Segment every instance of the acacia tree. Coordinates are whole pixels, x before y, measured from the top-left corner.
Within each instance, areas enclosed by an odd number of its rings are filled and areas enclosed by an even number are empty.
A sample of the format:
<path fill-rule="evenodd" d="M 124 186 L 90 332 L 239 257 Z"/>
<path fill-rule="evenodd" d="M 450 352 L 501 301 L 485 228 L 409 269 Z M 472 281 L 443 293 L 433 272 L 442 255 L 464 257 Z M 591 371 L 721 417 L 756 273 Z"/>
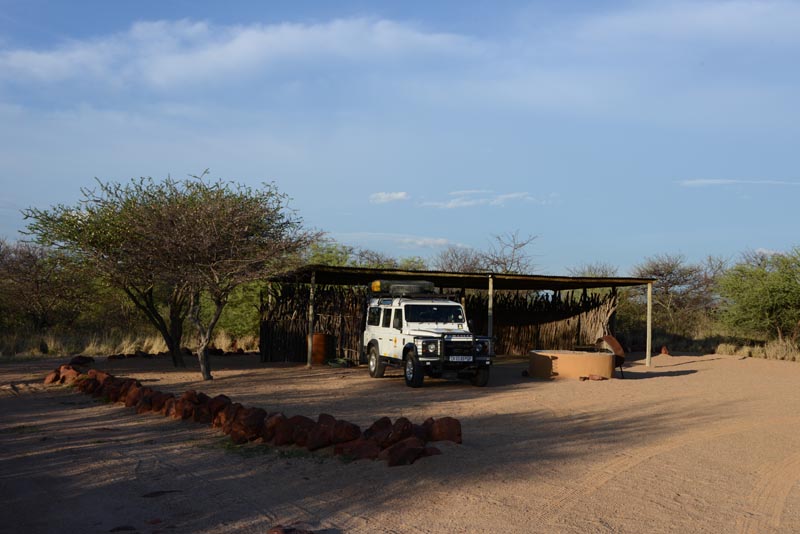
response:
<path fill-rule="evenodd" d="M 298 253 L 319 237 L 316 233 L 303 229 L 301 219 L 287 209 L 287 197 L 279 192 L 274 184 L 268 184 L 259 190 L 221 182 L 207 183 L 200 177 L 193 181 L 186 181 L 184 185 L 187 196 L 195 200 L 178 213 L 176 225 L 185 229 L 182 233 L 193 235 L 192 245 L 183 244 L 175 258 L 178 263 L 174 268 L 183 273 L 194 289 L 190 304 L 190 318 L 196 327 L 199 339 L 198 355 L 203 379 L 212 379 L 207 351 L 216 325 L 232 291 L 241 284 L 276 274 L 297 265 Z M 209 315 L 201 314 L 200 292 L 206 293 L 212 305 Z"/>
<path fill-rule="evenodd" d="M 700 263 L 689 263 L 683 254 L 658 254 L 648 258 L 642 263 L 634 267 L 633 276 L 641 278 L 656 278 L 653 287 L 653 304 L 657 322 L 664 325 L 669 333 L 683 335 L 692 335 L 700 323 L 713 312 L 718 301 L 715 290 L 716 281 L 725 270 L 726 262 L 720 258 L 710 257 Z M 632 289 L 635 298 L 643 301 L 643 288 Z"/>
<path fill-rule="evenodd" d="M 482 254 L 485 268 L 493 272 L 507 274 L 531 274 L 534 270 L 534 265 L 527 249 L 538 236 L 534 235 L 520 236 L 518 230 L 504 234 L 492 235 L 494 241 L 490 241 L 489 249 Z"/>
<path fill-rule="evenodd" d="M 89 293 L 89 278 L 73 257 L 60 251 L 30 243 L 17 242 L 12 244 L 0 243 L 0 290 L 8 308 L 7 312 L 18 317 L 27 319 L 35 332 L 40 333 L 57 324 L 70 324 L 77 318 L 81 311 L 82 304 L 86 301 Z"/>
<path fill-rule="evenodd" d="M 58 205 L 46 210 L 31 208 L 23 212 L 30 221 L 28 231 L 41 243 L 55 245 L 80 256 L 111 284 L 121 289 L 163 336 L 176 367 L 185 365 L 181 350 L 184 322 L 191 312 L 200 337 L 199 358 L 204 379 L 211 379 L 207 347 L 217 321 L 230 293 L 238 284 L 278 271 L 309 239 L 301 227 L 301 220 L 285 208 L 287 200 L 272 183 L 257 191 L 240 185 L 221 181 L 209 182 L 205 174 L 178 181 L 169 177 L 159 182 L 149 178 L 135 179 L 126 184 L 98 182 L 97 189 L 82 189 L 83 199 L 75 206 Z M 203 291 L 210 295 L 214 308 L 208 321 L 201 316 L 199 296 Z"/>
<path fill-rule="evenodd" d="M 796 343 L 800 334 L 800 248 L 796 248 L 788 253 L 770 255 L 754 253 L 746 254 L 743 261 L 729 269 L 719 280 L 718 289 L 724 300 L 722 319 L 729 327 L 752 335 L 774 337 L 782 341 L 786 338 Z"/>
<path fill-rule="evenodd" d="M 455 272 L 480 272 L 486 270 L 484 254 L 472 248 L 450 245 L 437 253 L 432 262 L 435 268 L 442 271 Z"/>
<path fill-rule="evenodd" d="M 418 256 L 413 256 L 398 258 L 372 249 L 352 247 L 323 236 L 311 244 L 301 257 L 302 261 L 306 264 L 316 264 L 340 267 L 358 267 L 388 269 L 425 270 L 428 266 L 425 260 Z"/>
<path fill-rule="evenodd" d="M 162 335 L 171 355 L 175 366 L 185 366 L 181 349 L 184 322 L 186 318 L 193 289 L 187 279 L 176 275 L 172 266 L 172 242 L 177 246 L 184 238 L 169 220 L 159 221 L 153 214 L 160 211 L 159 206 L 169 206 L 175 214 L 182 203 L 179 184 L 171 179 L 159 183 L 149 178 L 139 178 L 125 184 L 98 182 L 97 189 L 80 189 L 83 197 L 74 207 L 60 204 L 48 209 L 29 208 L 22 213 L 31 221 L 26 230 L 41 244 L 54 246 L 78 256 L 111 285 L 120 288 Z"/>
<path fill-rule="evenodd" d="M 535 269 L 527 249 L 538 236 L 532 235 L 521 237 L 518 230 L 516 231 L 492 236 L 487 249 L 483 251 L 451 245 L 443 249 L 433 258 L 432 263 L 434 267 L 442 271 L 459 272 L 480 272 L 487 271 L 506 274 L 529 274 Z"/>

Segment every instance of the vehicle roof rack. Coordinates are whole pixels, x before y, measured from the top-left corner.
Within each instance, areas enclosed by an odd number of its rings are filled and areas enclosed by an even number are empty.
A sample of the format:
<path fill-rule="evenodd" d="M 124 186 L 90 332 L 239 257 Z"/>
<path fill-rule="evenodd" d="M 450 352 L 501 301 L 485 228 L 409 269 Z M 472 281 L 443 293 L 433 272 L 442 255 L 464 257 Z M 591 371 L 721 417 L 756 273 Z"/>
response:
<path fill-rule="evenodd" d="M 437 296 L 435 292 L 435 286 L 433 282 L 420 280 L 414 281 L 403 281 L 377 280 L 370 285 L 370 290 L 373 296 L 410 297 L 428 297 Z"/>

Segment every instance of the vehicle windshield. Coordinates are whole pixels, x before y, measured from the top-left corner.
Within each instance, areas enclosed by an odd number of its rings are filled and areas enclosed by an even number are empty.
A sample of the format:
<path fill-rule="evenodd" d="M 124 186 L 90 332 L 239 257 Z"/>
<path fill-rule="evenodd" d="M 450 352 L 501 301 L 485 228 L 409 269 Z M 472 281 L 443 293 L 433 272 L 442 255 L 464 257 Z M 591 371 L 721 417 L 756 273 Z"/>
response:
<path fill-rule="evenodd" d="M 464 313 L 460 305 L 421 304 L 405 305 L 405 317 L 407 322 L 412 323 L 464 323 Z"/>

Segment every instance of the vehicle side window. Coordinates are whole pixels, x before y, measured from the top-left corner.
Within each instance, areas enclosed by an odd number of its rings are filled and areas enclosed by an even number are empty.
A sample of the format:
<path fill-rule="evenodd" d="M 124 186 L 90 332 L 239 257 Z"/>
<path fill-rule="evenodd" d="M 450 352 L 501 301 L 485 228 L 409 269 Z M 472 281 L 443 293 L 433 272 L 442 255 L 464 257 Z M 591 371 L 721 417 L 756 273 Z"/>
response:
<path fill-rule="evenodd" d="M 402 307 L 394 310 L 393 319 L 393 323 L 392 325 L 394 329 L 400 330 L 402 329 L 403 313 Z"/>
<path fill-rule="evenodd" d="M 381 326 L 385 328 L 389 328 L 391 324 L 391 316 L 392 310 L 387 308 L 386 307 L 383 311 L 382 325 Z"/>
<path fill-rule="evenodd" d="M 381 309 L 378 307 L 370 307 L 368 311 L 367 324 L 371 326 L 378 326 L 380 323 Z"/>

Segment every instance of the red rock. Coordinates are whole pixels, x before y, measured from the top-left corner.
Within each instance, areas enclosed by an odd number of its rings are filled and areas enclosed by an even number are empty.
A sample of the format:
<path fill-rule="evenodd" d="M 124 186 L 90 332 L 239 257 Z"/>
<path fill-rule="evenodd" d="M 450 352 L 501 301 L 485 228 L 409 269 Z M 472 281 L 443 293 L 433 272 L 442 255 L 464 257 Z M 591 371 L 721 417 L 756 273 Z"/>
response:
<path fill-rule="evenodd" d="M 322 424 L 323 425 L 332 427 L 336 424 L 337 420 L 331 415 L 324 413 L 319 415 L 317 420 L 318 424 Z"/>
<path fill-rule="evenodd" d="M 152 411 L 153 407 L 152 399 L 152 395 L 143 395 L 139 402 L 137 403 L 136 408 L 136 414 L 142 414 L 147 413 Z"/>
<path fill-rule="evenodd" d="M 270 414 L 265 420 L 261 430 L 260 435 L 266 443 L 272 441 L 275 436 L 277 426 L 279 423 L 286 422 L 285 416 L 281 413 L 274 414 Z"/>
<path fill-rule="evenodd" d="M 385 448 L 412 436 L 413 434 L 413 426 L 410 420 L 404 417 L 401 417 L 397 419 L 392 427 L 391 433 L 381 446 Z"/>
<path fill-rule="evenodd" d="M 141 399 L 144 392 L 144 388 L 140 386 L 134 385 L 129 388 L 127 393 L 125 397 L 125 407 L 132 407 L 136 406 Z"/>
<path fill-rule="evenodd" d="M 274 428 L 274 435 L 271 441 L 277 446 L 289 445 L 293 443 L 294 432 L 294 428 L 287 418 L 283 417 L 276 421 Z"/>
<path fill-rule="evenodd" d="M 60 383 L 69 385 L 73 383 L 77 380 L 80 375 L 79 371 L 76 370 L 70 367 L 62 366 L 59 371 L 60 379 Z"/>
<path fill-rule="evenodd" d="M 305 416 L 299 415 L 295 415 L 288 419 L 288 423 L 292 427 L 293 433 L 292 439 L 295 444 L 301 447 L 305 447 L 307 442 L 308 435 L 315 424 L 313 420 Z"/>
<path fill-rule="evenodd" d="M 160 392 L 158 392 L 152 396 L 152 411 L 155 413 L 161 413 L 168 399 L 174 398 L 175 397 L 171 394 Z"/>
<path fill-rule="evenodd" d="M 368 428 L 364 431 L 364 435 L 365 439 L 371 439 L 374 434 L 378 432 L 382 432 L 387 430 L 391 431 L 392 425 L 391 419 L 388 417 L 382 417 L 377 420 Z"/>
<path fill-rule="evenodd" d="M 188 420 L 193 418 L 196 407 L 193 403 L 188 400 L 184 399 L 179 399 L 176 403 L 176 415 L 178 415 L 180 419 L 184 420 Z"/>
<path fill-rule="evenodd" d="M 239 403 L 234 403 L 227 406 L 225 409 L 220 411 L 214 421 L 216 426 L 222 429 L 223 433 L 229 434 L 231 430 L 231 426 L 236 419 L 238 412 L 245 408 Z"/>
<path fill-rule="evenodd" d="M 228 434 L 232 442 L 238 445 L 246 443 L 249 441 L 247 437 L 246 431 L 244 427 L 238 422 L 233 422 L 230 427 L 230 431 Z"/>
<path fill-rule="evenodd" d="M 430 440 L 429 429 L 423 425 L 413 424 L 412 427 L 412 435 L 418 438 L 424 443 Z"/>
<path fill-rule="evenodd" d="M 109 401 L 115 403 L 119 401 L 121 396 L 122 384 L 112 383 L 104 386 L 105 394 Z"/>
<path fill-rule="evenodd" d="M 199 401 L 197 392 L 194 390 L 187 390 L 187 391 L 183 393 L 180 399 L 189 401 L 190 402 L 196 405 Z"/>
<path fill-rule="evenodd" d="M 175 411 L 175 407 L 177 403 L 177 399 L 173 396 L 171 396 L 165 401 L 161 410 L 161 414 L 168 417 L 174 417 Z"/>
<path fill-rule="evenodd" d="M 356 460 L 365 459 L 376 459 L 382 450 L 374 440 L 367 440 L 359 437 L 359 439 L 344 443 L 337 444 L 334 448 L 334 455 L 340 455 L 347 456 Z"/>
<path fill-rule="evenodd" d="M 385 443 L 388 439 L 392 431 L 393 426 L 391 420 L 387 417 L 382 417 L 374 422 L 371 426 L 364 431 L 363 436 L 366 439 L 370 439 L 374 441 L 379 445 Z"/>
<path fill-rule="evenodd" d="M 342 443 L 355 440 L 361 437 L 361 431 L 359 426 L 347 421 L 338 420 L 333 427 L 331 439 L 333 443 Z"/>
<path fill-rule="evenodd" d="M 131 387 L 141 387 L 141 384 L 137 381 L 133 379 L 125 379 L 122 384 L 120 392 L 120 396 L 119 401 L 124 403 L 128 393 Z"/>
<path fill-rule="evenodd" d="M 387 461 L 388 466 L 409 465 L 413 463 L 425 454 L 425 447 L 423 442 L 417 438 L 412 436 L 396 443 L 385 449 L 379 454 L 378 458 Z"/>
<path fill-rule="evenodd" d="M 93 378 L 85 378 L 84 380 L 80 380 L 75 387 L 80 391 L 86 394 L 91 394 L 101 385 Z"/>
<path fill-rule="evenodd" d="M 260 437 L 261 431 L 267 414 L 264 409 L 253 407 L 248 407 L 238 411 L 233 426 L 244 435 L 247 441 L 251 441 Z"/>
<path fill-rule="evenodd" d="M 231 404 L 231 399 L 225 395 L 217 395 L 208 402 L 208 406 L 212 419 L 216 417 L 217 413 L 222 410 L 226 407 Z"/>
<path fill-rule="evenodd" d="M 425 430 L 429 437 L 431 433 L 431 429 L 435 421 L 435 419 L 431 417 L 428 417 L 422 424 L 422 426 Z"/>
<path fill-rule="evenodd" d="M 195 422 L 203 424 L 209 424 L 212 422 L 213 418 L 210 411 L 208 403 L 200 403 L 202 404 L 195 405 L 193 411 L 191 419 Z"/>
<path fill-rule="evenodd" d="M 462 443 L 462 435 L 461 424 L 457 419 L 450 417 L 446 417 L 435 420 L 431 428 L 431 441 L 451 441 L 457 443 Z"/>
<path fill-rule="evenodd" d="M 334 442 L 332 441 L 333 429 L 331 426 L 316 423 L 309 432 L 305 446 L 308 450 L 313 451 L 330 446 Z"/>
<path fill-rule="evenodd" d="M 94 369 L 90 369 L 87 373 L 88 376 L 97 380 L 100 384 L 104 384 L 108 380 L 111 378 L 111 375 L 105 372 Z"/>
<path fill-rule="evenodd" d="M 60 374 L 58 370 L 54 370 L 48 374 L 44 380 L 44 384 L 47 385 L 53 384 L 59 382 L 60 378 Z"/>
<path fill-rule="evenodd" d="M 167 415 L 174 419 L 182 419 L 183 413 L 183 406 L 185 401 L 180 398 L 176 398 L 174 402 L 171 406 Z"/>

